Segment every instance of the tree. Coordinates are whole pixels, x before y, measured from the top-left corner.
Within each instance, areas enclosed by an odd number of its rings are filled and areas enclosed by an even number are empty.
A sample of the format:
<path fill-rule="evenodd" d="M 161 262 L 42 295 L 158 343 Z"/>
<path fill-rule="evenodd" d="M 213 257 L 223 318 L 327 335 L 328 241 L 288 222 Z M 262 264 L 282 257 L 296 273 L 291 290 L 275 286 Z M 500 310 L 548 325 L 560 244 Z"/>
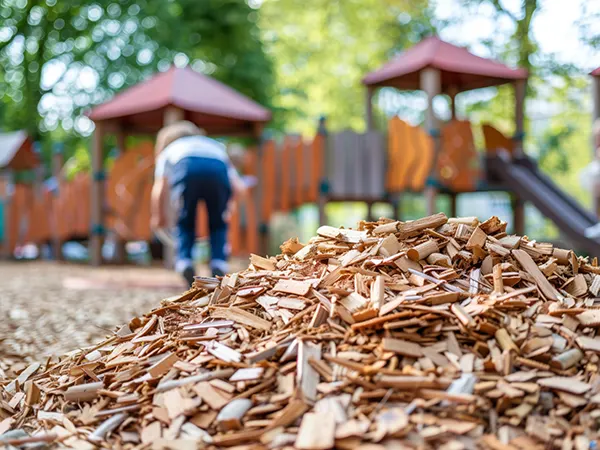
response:
<path fill-rule="evenodd" d="M 265 0 L 260 9 L 260 25 L 267 50 L 276 64 L 276 75 L 279 89 L 275 105 L 286 110 L 288 123 L 291 129 L 314 132 L 319 115 L 327 116 L 329 129 L 347 128 L 364 129 L 365 91 L 360 81 L 364 75 L 377 67 L 399 50 L 417 41 L 422 37 L 433 32 L 432 15 L 426 0 L 411 1 L 407 0 L 308 0 L 300 2 L 295 0 Z"/>
<path fill-rule="evenodd" d="M 272 63 L 264 51 L 256 23 L 257 13 L 244 0 L 183 0 L 161 1 L 139 0 L 69 0 L 4 0 L 0 6 L 0 16 L 3 20 L 0 26 L 0 120 L 4 129 L 26 128 L 35 139 L 43 140 L 48 151 L 50 137 L 66 139 L 91 132 L 91 124 L 81 115 L 87 108 L 106 99 L 115 92 L 136 83 L 158 70 L 164 70 L 174 62 L 180 65 L 190 62 L 193 68 L 214 76 L 269 107 L 273 82 Z"/>

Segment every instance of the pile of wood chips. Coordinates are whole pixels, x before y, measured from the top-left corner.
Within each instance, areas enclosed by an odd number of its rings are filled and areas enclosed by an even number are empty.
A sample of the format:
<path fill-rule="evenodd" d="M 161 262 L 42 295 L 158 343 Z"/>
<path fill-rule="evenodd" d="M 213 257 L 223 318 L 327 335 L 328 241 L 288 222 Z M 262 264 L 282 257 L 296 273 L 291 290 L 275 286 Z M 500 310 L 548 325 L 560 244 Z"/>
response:
<path fill-rule="evenodd" d="M 31 365 L 15 380 L 0 389 L 0 443 L 16 445 L 39 442 L 80 449 L 93 447 L 179 449 L 235 447 L 241 449 L 293 448 L 304 449 L 431 449 L 454 450 L 477 448 L 496 450 L 548 448 L 586 449 L 595 447 L 600 421 L 599 337 L 600 313 L 596 300 L 600 289 L 600 268 L 595 260 L 576 257 L 573 252 L 505 233 L 506 224 L 494 217 L 482 223 L 474 218 L 448 219 L 443 213 L 410 222 L 361 223 L 356 231 L 323 226 L 306 246 L 294 239 L 282 244 L 282 254 L 268 259 L 253 255 L 248 269 L 219 279 L 198 279 L 192 289 L 178 298 L 164 300 L 160 308 L 132 321 L 96 347 L 72 352 L 55 361 Z"/>

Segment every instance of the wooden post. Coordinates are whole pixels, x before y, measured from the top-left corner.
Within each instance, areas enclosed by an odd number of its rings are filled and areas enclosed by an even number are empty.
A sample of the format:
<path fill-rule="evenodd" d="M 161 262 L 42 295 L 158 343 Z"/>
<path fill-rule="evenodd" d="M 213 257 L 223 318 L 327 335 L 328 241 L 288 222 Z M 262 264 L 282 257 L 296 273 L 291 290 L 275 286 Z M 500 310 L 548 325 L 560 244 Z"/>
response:
<path fill-rule="evenodd" d="M 326 116 L 320 116 L 317 132 L 322 138 L 323 145 L 321 155 L 318 156 L 322 158 L 321 173 L 319 177 L 318 204 L 319 225 L 322 226 L 328 223 L 326 212 L 326 207 L 328 199 L 329 189 L 329 185 L 328 176 L 329 172 L 328 143 L 328 135 L 326 125 Z"/>
<path fill-rule="evenodd" d="M 370 201 L 368 201 L 366 202 L 367 210 L 367 215 L 366 220 L 370 222 L 374 221 L 373 210 L 374 202 Z"/>
<path fill-rule="evenodd" d="M 55 203 L 60 194 L 60 190 L 62 179 L 62 170 L 64 162 L 64 148 L 62 143 L 57 143 L 53 146 L 52 153 L 52 172 L 56 185 L 56 189 L 53 194 Z M 60 238 L 57 221 L 56 212 L 52 214 L 51 220 L 53 223 L 52 232 L 53 230 L 52 243 L 52 249 L 53 257 L 58 261 L 62 261 L 63 259 L 62 247 L 63 243 Z"/>
<path fill-rule="evenodd" d="M 392 219 L 397 220 L 401 220 L 401 206 L 402 198 L 401 193 L 394 193 L 391 198 L 392 212 L 393 216 Z"/>
<path fill-rule="evenodd" d="M 522 156 L 524 153 L 523 147 L 524 131 L 524 108 L 526 92 L 527 80 L 518 80 L 514 83 L 515 105 L 515 133 L 513 137 L 514 145 L 514 152 L 515 156 Z"/>
<path fill-rule="evenodd" d="M 458 90 L 455 85 L 451 86 L 450 86 L 448 90 L 448 94 L 450 102 L 451 118 L 452 120 L 456 120 L 457 117 L 456 112 L 456 95 L 458 94 Z"/>
<path fill-rule="evenodd" d="M 126 261 L 127 252 L 126 254 L 126 242 L 115 230 L 114 235 L 114 242 L 115 246 L 114 261 L 117 264 L 124 264 Z M 122 126 L 118 126 L 120 127 L 116 130 L 116 139 L 118 154 L 122 154 L 126 149 L 126 142 L 127 134 L 124 130 Z"/>
<path fill-rule="evenodd" d="M 366 99 L 366 119 L 367 131 L 373 131 L 375 128 L 373 110 L 373 105 L 372 103 L 375 89 L 371 86 L 367 86 Z"/>
<path fill-rule="evenodd" d="M 185 115 L 185 111 L 175 106 L 170 106 L 165 109 L 163 120 L 164 126 L 169 125 L 181 120 L 184 120 Z M 170 193 L 169 191 L 165 197 L 165 205 L 164 205 L 166 216 L 167 227 L 169 230 L 173 230 L 176 220 L 175 215 L 175 211 L 172 206 L 172 201 L 170 197 Z M 165 268 L 173 269 L 175 264 L 176 249 L 168 246 L 163 246 L 163 263 Z"/>
<path fill-rule="evenodd" d="M 420 72 L 420 88 L 427 94 L 428 102 L 425 119 L 425 124 L 426 130 L 431 137 L 434 143 L 434 156 L 431 168 L 429 174 L 429 182 L 425 189 L 427 214 L 431 215 L 437 212 L 436 200 L 437 194 L 437 190 L 436 186 L 430 183 L 435 182 L 437 162 L 441 151 L 441 140 L 440 135 L 439 122 L 435 115 L 433 107 L 433 101 L 436 96 L 441 93 L 441 75 L 439 69 L 427 68 Z"/>
<path fill-rule="evenodd" d="M 513 137 L 514 144 L 514 155 L 518 157 L 524 155 L 523 143 L 524 135 L 524 108 L 526 92 L 527 80 L 517 80 L 514 85 L 515 101 L 515 133 Z M 512 198 L 513 216 L 514 232 L 518 235 L 525 235 L 525 202 L 518 194 L 514 193 Z"/>
<path fill-rule="evenodd" d="M 457 199 L 458 195 L 455 193 L 451 193 L 449 194 L 450 206 L 450 216 L 453 217 L 457 217 Z"/>
<path fill-rule="evenodd" d="M 34 169 L 34 194 L 37 200 L 41 197 L 43 189 L 44 175 L 44 166 L 41 162 L 41 143 L 37 141 L 33 143 L 33 149 L 34 153 L 38 156 L 40 163 Z"/>
<path fill-rule="evenodd" d="M 105 200 L 104 185 L 103 149 L 104 125 L 102 122 L 97 122 L 93 137 L 91 157 L 92 171 L 91 212 L 90 262 L 94 266 L 100 266 L 102 262 L 102 248 L 104 241 L 104 204 Z"/>
<path fill-rule="evenodd" d="M 593 76 L 592 79 L 592 87 L 593 109 L 593 122 L 595 123 L 596 120 L 600 119 L 600 76 Z"/>
<path fill-rule="evenodd" d="M 513 212 L 513 230 L 514 234 L 521 236 L 525 235 L 525 203 L 523 199 L 519 196 L 517 194 L 513 194 L 511 200 Z"/>
<path fill-rule="evenodd" d="M 7 259 L 11 257 L 9 247 L 10 243 L 9 234 L 9 219 L 11 198 L 10 193 L 12 181 L 11 171 L 4 171 L 0 170 L 0 203 L 4 207 L 2 208 L 3 216 L 0 216 L 0 222 L 2 222 L 4 226 L 4 235 L 2 241 L 0 241 L 0 257 Z"/>

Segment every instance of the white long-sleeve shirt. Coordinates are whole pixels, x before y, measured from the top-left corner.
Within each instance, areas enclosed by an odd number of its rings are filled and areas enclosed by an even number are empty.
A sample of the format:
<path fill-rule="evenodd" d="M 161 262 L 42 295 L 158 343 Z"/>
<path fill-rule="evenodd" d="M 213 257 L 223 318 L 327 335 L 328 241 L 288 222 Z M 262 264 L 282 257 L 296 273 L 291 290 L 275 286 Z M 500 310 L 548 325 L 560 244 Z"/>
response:
<path fill-rule="evenodd" d="M 194 136 L 187 136 L 177 139 L 163 149 L 156 159 L 155 168 L 155 178 L 168 177 L 172 171 L 174 166 L 181 160 L 187 157 L 199 157 L 215 159 L 222 161 L 227 165 L 229 178 L 232 183 L 239 178 L 239 174 L 231 162 L 224 145 L 213 139 L 199 135 Z"/>

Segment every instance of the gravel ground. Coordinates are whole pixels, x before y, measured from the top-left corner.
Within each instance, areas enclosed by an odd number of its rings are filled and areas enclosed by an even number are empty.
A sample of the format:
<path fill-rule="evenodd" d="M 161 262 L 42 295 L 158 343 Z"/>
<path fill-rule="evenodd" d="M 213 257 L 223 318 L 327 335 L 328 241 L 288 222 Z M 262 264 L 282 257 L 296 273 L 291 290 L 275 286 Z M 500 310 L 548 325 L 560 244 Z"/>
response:
<path fill-rule="evenodd" d="M 161 299 L 183 292 L 186 286 L 176 274 L 159 267 L 139 267 L 125 266 L 94 268 L 88 266 L 45 262 L 0 262 L 0 379 L 11 376 L 23 369 L 29 361 L 44 361 L 49 356 L 56 356 L 78 348 L 93 344 L 133 317 L 142 314 L 159 305 Z M 248 262 L 236 261 L 233 265 L 237 270 Z M 207 275 L 207 268 L 199 268 L 200 275 Z"/>

